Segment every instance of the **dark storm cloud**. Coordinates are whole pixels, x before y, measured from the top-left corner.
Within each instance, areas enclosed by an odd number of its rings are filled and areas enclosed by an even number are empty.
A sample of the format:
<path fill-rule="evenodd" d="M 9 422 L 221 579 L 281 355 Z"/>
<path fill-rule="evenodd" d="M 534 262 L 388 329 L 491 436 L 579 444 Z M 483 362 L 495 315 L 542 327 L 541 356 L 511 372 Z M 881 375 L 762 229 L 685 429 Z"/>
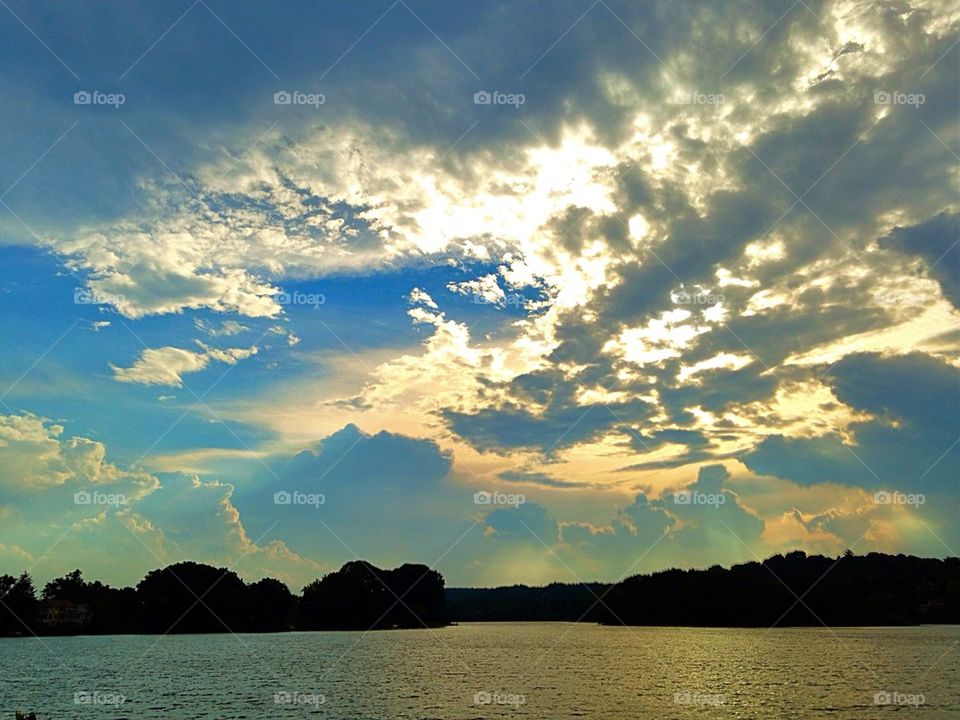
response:
<path fill-rule="evenodd" d="M 543 506 L 530 502 L 526 502 L 514 508 L 502 508 L 494 510 L 485 516 L 486 526 L 492 530 L 494 538 L 509 541 L 531 543 L 538 547 L 544 545 L 551 546 L 557 542 L 559 529 L 558 523 Z"/>
<path fill-rule="evenodd" d="M 923 259 L 925 268 L 929 274 L 939 282 L 944 294 L 955 307 L 960 307 L 960 215 L 944 212 L 922 223 L 908 227 L 897 227 L 879 241 L 880 246 L 918 256 Z"/>
<path fill-rule="evenodd" d="M 517 448 L 529 448 L 548 453 L 602 436 L 608 429 L 625 421 L 650 416 L 650 407 L 646 402 L 638 401 L 576 405 L 569 400 L 551 405 L 540 415 L 515 405 L 486 409 L 470 414 L 445 409 L 442 414 L 454 431 L 480 450 L 503 450 Z"/>
<path fill-rule="evenodd" d="M 854 408 L 873 414 L 877 419 L 850 425 L 855 442 L 846 442 L 836 434 L 810 439 L 771 436 L 743 458 L 744 463 L 755 472 L 780 476 L 805 484 L 830 482 L 874 488 L 898 488 L 931 492 L 956 492 L 960 457 L 957 441 L 960 434 L 960 369 L 929 356 L 917 354 L 888 358 L 875 354 L 857 354 L 845 357 L 829 371 L 826 378 L 839 400 Z"/>

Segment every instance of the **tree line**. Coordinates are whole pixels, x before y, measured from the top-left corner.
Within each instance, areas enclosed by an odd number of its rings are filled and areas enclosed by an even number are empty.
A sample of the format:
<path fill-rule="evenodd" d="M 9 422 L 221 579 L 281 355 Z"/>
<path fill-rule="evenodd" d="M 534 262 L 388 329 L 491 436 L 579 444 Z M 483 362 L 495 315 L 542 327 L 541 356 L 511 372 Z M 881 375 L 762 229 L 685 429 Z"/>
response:
<path fill-rule="evenodd" d="M 610 625 L 721 626 L 745 627 L 914 625 L 919 624 L 960 624 L 960 559 L 953 557 L 942 560 L 876 553 L 858 556 L 848 551 L 836 559 L 797 551 L 773 556 L 761 562 L 748 562 L 725 569 L 717 565 L 707 569 L 672 569 L 628 578 L 614 584 L 590 583 L 566 584 L 555 583 L 544 587 L 513 586 L 488 589 L 448 589 L 447 604 L 451 619 L 467 621 L 522 620 L 586 621 Z"/>
<path fill-rule="evenodd" d="M 716 566 L 703 570 L 671 570 L 627 579 L 613 587 L 598 609 L 597 621 L 608 624 L 766 627 L 781 626 L 877 626 L 960 623 L 960 558 L 937 559 L 875 553 L 858 556 L 847 550 L 839 559 L 797 551 L 784 555 L 776 555 L 761 562 L 749 562 L 726 569 Z"/>
<path fill-rule="evenodd" d="M 940 559 L 873 553 L 859 557 L 848 551 L 836 559 L 797 551 L 756 562 L 698 570 L 673 569 L 631 577 L 617 583 L 551 584 L 543 587 L 445 588 L 443 576 L 424 565 L 408 564 L 386 571 L 364 561 L 353 561 L 309 584 L 297 596 L 281 581 L 269 577 L 248 584 L 231 570 L 193 562 L 182 562 L 149 572 L 135 587 L 114 588 L 97 581 L 87 581 L 79 569 L 49 582 L 37 593 L 30 575 L 0 575 L 0 635 L 160 633 L 275 632 L 294 630 L 354 630 L 437 627 L 456 621 L 581 621 L 617 625 L 739 626 L 743 627 L 905 625 L 928 623 L 960 624 L 960 558 Z"/>
<path fill-rule="evenodd" d="M 0 575 L 0 635 L 262 632 L 278 632 L 291 630 L 408 628 L 446 624 L 443 576 L 423 565 L 406 564 L 394 570 L 383 570 L 363 561 L 354 561 L 306 586 L 300 595 L 294 595 L 285 583 L 269 577 L 248 584 L 230 569 L 193 562 L 182 562 L 149 572 L 135 587 L 114 588 L 97 581 L 87 581 L 79 569 L 46 583 L 38 597 L 31 575 Z"/>

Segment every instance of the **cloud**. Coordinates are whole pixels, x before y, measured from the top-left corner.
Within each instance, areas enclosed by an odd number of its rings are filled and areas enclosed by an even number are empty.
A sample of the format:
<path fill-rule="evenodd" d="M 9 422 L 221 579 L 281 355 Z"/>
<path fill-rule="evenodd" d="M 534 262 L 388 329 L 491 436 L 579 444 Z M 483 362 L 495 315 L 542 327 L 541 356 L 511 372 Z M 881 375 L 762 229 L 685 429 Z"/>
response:
<path fill-rule="evenodd" d="M 638 493 L 633 504 L 623 508 L 609 526 L 592 526 L 583 522 L 564 523 L 561 529 L 562 538 L 574 562 L 595 568 L 594 572 L 616 577 L 667 567 L 706 567 L 715 563 L 727 564 L 748 559 L 770 550 L 763 542 L 764 521 L 728 486 L 729 476 L 723 465 L 701 467 L 696 481 L 684 488 L 666 492 L 657 500 Z"/>
<path fill-rule="evenodd" d="M 551 518 L 546 508 L 534 503 L 523 503 L 514 508 L 502 508 L 494 510 L 486 515 L 485 522 L 490 537 L 513 542 L 530 543 L 538 547 L 549 547 L 555 545 L 559 536 L 559 526 L 556 520 Z"/>
<path fill-rule="evenodd" d="M 266 532 L 255 538 L 251 538 L 232 500 L 235 489 L 232 484 L 214 480 L 203 481 L 194 475 L 164 474 L 160 487 L 131 508 L 120 513 L 119 519 L 148 548 L 157 565 L 186 560 L 229 566 L 244 576 L 257 578 L 267 575 L 281 579 L 297 588 L 333 568 L 328 565 L 304 558 L 290 550 L 283 542 Z"/>
<path fill-rule="evenodd" d="M 951 47 L 950 23 L 910 4 L 898 18 L 882 22 L 857 3 L 825 3 L 820 22 L 809 13 L 778 14 L 760 3 L 743 12 L 741 32 L 729 32 L 730 19 L 706 6 L 662 13 L 657 7 L 597 6 L 557 48 L 530 16 L 517 21 L 552 50 L 528 75 L 525 129 L 486 118 L 464 142 L 451 147 L 475 119 L 470 78 L 433 69 L 426 84 L 412 70 L 438 49 L 430 36 L 389 47 L 411 64 L 392 65 L 390 81 L 425 102 L 384 111 L 384 104 L 340 86 L 346 102 L 319 123 L 295 118 L 264 131 L 253 122 L 231 129 L 186 158 L 180 184 L 144 172 L 135 183 L 143 203 L 130 212 L 49 236 L 52 244 L 129 318 L 205 307 L 255 317 L 280 315 L 275 296 L 284 280 L 482 260 L 492 266 L 477 278 L 448 284 L 456 292 L 502 305 L 505 289 L 535 285 L 542 290 L 542 313 L 512 325 L 513 333 L 483 347 L 470 325 L 442 314 L 425 290 L 411 292 L 413 320 L 438 327 L 425 354 L 406 353 L 381 367 L 360 403 L 387 408 L 401 397 L 484 450 L 577 445 L 620 431 L 597 396 L 632 424 L 661 422 L 718 436 L 744 417 L 755 426 L 783 388 L 782 363 L 857 334 L 890 328 L 898 313 L 875 302 L 878 277 L 904 283 L 908 275 L 893 259 L 918 243 L 902 233 L 951 215 L 950 162 L 920 120 L 936 134 L 949 129 L 952 74 L 938 59 Z M 559 386 L 547 408 L 529 408 L 515 379 L 535 370 L 552 374 Z M 929 97 L 920 109 L 877 104 L 873 93 L 913 82 Z M 722 102 L 705 105 L 676 99 L 716 91 L 718 62 L 726 67 Z M 704 308 L 675 300 L 681 287 L 723 296 Z M 387 388 L 438 366 L 449 381 Z M 514 50 L 497 62 L 531 67 L 524 53 Z M 436 110 L 431 133 L 420 132 L 423 108 Z M 477 28 L 495 19 L 489 10 L 476 9 Z M 653 63 L 638 37 L 663 61 Z M 730 452 L 717 441 L 715 458 Z"/>
<path fill-rule="evenodd" d="M 414 305 L 422 305 L 433 310 L 438 310 L 438 306 L 431 296 L 425 291 L 420 288 L 415 287 L 410 293 L 408 297 L 410 303 Z"/>
<path fill-rule="evenodd" d="M 526 483 L 554 488 L 568 488 L 583 487 L 579 484 L 554 477 L 546 473 L 538 472 L 528 472 L 516 470 L 510 470 L 499 473 L 498 478 L 509 482 Z"/>
<path fill-rule="evenodd" d="M 910 487 L 942 493 L 954 483 L 958 298 L 955 158 L 947 151 L 956 131 L 956 12 L 919 0 L 879 14 L 872 3 L 835 0 L 789 10 L 758 0 L 738 8 L 611 1 L 588 10 L 563 5 L 550 15 L 517 9 L 506 28 L 498 4 L 432 8 L 423 16 L 436 36 L 398 5 L 369 38 L 377 53 L 351 53 L 335 68 L 301 49 L 361 36 L 370 19 L 346 7 L 336 10 L 278 7 L 240 10 L 230 23 L 242 37 L 252 34 L 287 83 L 308 88 L 322 75 L 330 101 L 320 112 L 286 113 L 271 102 L 275 78 L 233 40 L 218 45 L 186 17 L 180 49 L 162 42 L 129 73 L 125 128 L 85 121 L 51 149 L 80 108 L 56 104 L 70 95 L 28 54 L 9 76 L 10 94 L 21 99 L 16 123 L 6 123 L 0 164 L 17 182 L 0 223 L 9 239 L 53 251 L 106 312 L 169 329 L 201 312 L 231 313 L 237 320 L 197 320 L 194 329 L 210 337 L 233 337 L 267 317 L 288 344 L 276 385 L 243 387 L 248 426 L 273 417 L 277 434 L 250 455 L 273 466 L 283 484 L 319 488 L 345 508 L 341 517 L 288 508 L 299 541 L 324 559 L 346 552 L 334 534 L 364 553 L 387 540 L 393 553 L 431 554 L 430 529 L 456 538 L 471 514 L 465 458 L 478 461 L 482 479 L 525 484 L 539 495 L 528 511 L 580 568 L 608 574 L 667 534 L 644 562 L 669 563 L 740 557 L 776 524 L 786 542 L 830 544 L 868 528 L 877 543 L 917 542 L 907 528 L 919 518 L 942 530 L 945 504 L 900 514 L 856 506 L 859 488 Z M 53 422 L 18 419 L 2 427 L 13 456 L 6 492 L 66 488 L 83 473 L 111 474 L 97 440 L 62 439 Z M 283 487 L 270 474 L 249 484 L 204 478 L 163 488 L 184 502 L 201 498 L 221 551 L 244 546 L 228 509 L 236 503 L 257 533 L 267 531 L 276 511 L 268 491 Z M 256 348 L 188 348 L 179 329 L 124 367 L 111 366 L 117 382 L 182 386 L 185 375 L 251 356 Z M 407 279 L 389 307 L 357 291 L 326 307 L 350 322 L 295 325 L 296 308 L 280 304 L 282 290 L 305 280 L 369 289 L 389 273 Z M 134 22 L 119 8 L 97 17 L 98 28 L 113 56 L 137 58 L 169 21 L 159 9 Z M 475 105 L 476 77 L 507 77 L 528 98 L 522 109 Z M 659 493 L 696 472 L 696 491 L 727 498 L 720 507 L 680 507 Z M 26 8 L 25 20 L 41 37 L 62 37 L 55 20 L 83 32 L 90 19 L 69 8 L 55 18 Z M 385 336 L 389 311 L 412 319 L 395 345 L 353 355 L 357 337 Z M 521 315 L 436 300 L 445 290 L 495 305 L 511 304 L 506 291 L 530 290 Z M 623 505 L 624 487 L 634 499 L 609 522 L 564 508 L 567 497 Z M 755 473 L 749 492 L 699 466 L 738 457 Z M 775 489 L 787 498 L 817 487 L 817 507 L 783 501 L 758 518 L 750 509 Z M 297 461 L 276 450 L 310 438 L 315 423 L 329 436 Z M 74 397 L 64 412 L 84 422 L 103 410 Z M 123 516 L 159 544 L 161 520 Z M 516 554 L 541 572 L 542 549 L 526 544 Z M 882 102 L 895 92 L 924 95 L 918 106 Z M 166 542 L 187 551 L 186 530 L 171 529 Z M 90 532 L 114 516 L 82 516 Z M 30 312 L 53 323 L 45 303 L 31 303 Z M 509 532 L 489 538 L 506 556 Z M 437 280 L 439 265 L 463 274 Z M 615 500 L 593 495 L 615 484 Z M 58 162 L 32 163 L 50 149 Z M 64 58 L 85 56 L 67 44 Z"/>
<path fill-rule="evenodd" d="M 197 329 L 213 337 L 227 337 L 237 335 L 250 329 L 248 327 L 234 320 L 224 320 L 218 325 L 200 318 L 194 318 L 194 325 Z"/>
<path fill-rule="evenodd" d="M 881 247 L 890 248 L 916 255 L 924 260 L 924 269 L 939 282 L 945 296 L 956 307 L 960 308 L 960 226 L 960 215 L 944 212 L 922 223 L 909 227 L 896 227 L 878 242 Z"/>
<path fill-rule="evenodd" d="M 200 343 L 203 351 L 196 352 L 174 347 L 149 348 L 144 350 L 131 367 L 123 368 L 110 364 L 117 382 L 183 387 L 182 375 L 197 372 L 206 368 L 212 360 L 232 365 L 258 353 L 258 347 L 221 349 L 208 347 Z"/>
<path fill-rule="evenodd" d="M 371 435 L 354 425 L 347 425 L 310 448 L 291 456 L 282 455 L 263 458 L 266 467 L 253 485 L 239 488 L 233 499 L 254 535 L 277 524 L 275 534 L 299 553 L 328 558 L 353 559 L 351 552 L 363 557 L 378 558 L 382 564 L 439 554 L 445 537 L 452 543 L 463 530 L 473 506 L 472 492 L 445 484 L 452 465 L 450 454 L 441 450 L 435 442 L 382 431 Z M 276 502 L 276 493 L 300 493 L 324 498 L 320 503 Z"/>
<path fill-rule="evenodd" d="M 157 476 L 132 468 L 125 468 L 106 461 L 106 447 L 100 442 L 77 436 L 63 437 L 64 428 L 42 418 L 26 415 L 0 415 L 0 563 L 7 572 L 30 568 L 41 581 L 80 566 L 92 577 L 116 583 L 133 583 L 149 569 L 188 558 L 233 567 L 248 577 L 279 576 L 298 587 L 330 567 L 298 556 L 280 541 L 265 534 L 252 540 L 231 500 L 234 488 L 231 484 L 178 474 Z"/>
<path fill-rule="evenodd" d="M 532 448 L 548 454 L 555 449 L 572 446 L 600 436 L 611 427 L 621 423 L 620 417 L 632 420 L 649 415 L 647 403 L 639 401 L 612 404 L 598 403 L 579 406 L 558 401 L 550 406 L 541 415 L 512 404 L 497 408 L 484 409 L 474 413 L 463 413 L 455 411 L 444 411 L 443 415 L 456 433 L 481 450 L 520 448 Z"/>
<path fill-rule="evenodd" d="M 130 497 L 141 495 L 155 485 L 155 479 L 146 473 L 124 470 L 106 461 L 106 449 L 103 443 L 78 436 L 63 438 L 64 427 L 45 418 L 24 414 L 20 415 L 0 415 L 0 453 L 4 459 L 0 466 L 0 487 L 8 497 L 55 489 L 59 492 L 70 486 L 109 488 Z"/>
<path fill-rule="evenodd" d="M 825 377 L 839 401 L 868 414 L 871 419 L 851 424 L 848 437 L 832 434 L 811 438 L 769 437 L 743 457 L 744 464 L 756 472 L 775 475 L 803 483 L 831 482 L 873 488 L 949 492 L 956 482 L 955 471 L 960 455 L 956 442 L 960 428 L 960 369 L 923 353 L 889 357 L 868 353 L 847 356 L 826 371 Z"/>
<path fill-rule="evenodd" d="M 488 304 L 496 306 L 503 306 L 506 302 L 506 295 L 498 282 L 496 274 L 488 274 L 474 280 L 448 283 L 447 289 L 453 292 L 470 297 L 475 304 Z"/>

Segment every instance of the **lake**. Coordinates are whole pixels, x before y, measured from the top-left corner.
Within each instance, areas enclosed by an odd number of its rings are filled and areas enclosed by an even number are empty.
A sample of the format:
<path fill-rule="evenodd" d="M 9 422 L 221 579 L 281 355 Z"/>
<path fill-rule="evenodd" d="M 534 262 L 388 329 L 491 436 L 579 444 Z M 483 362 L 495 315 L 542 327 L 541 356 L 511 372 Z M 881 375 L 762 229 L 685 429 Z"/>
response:
<path fill-rule="evenodd" d="M 562 623 L 467 624 L 436 630 L 238 635 L 121 636 L 0 639 L 0 720 L 13 719 L 15 709 L 34 710 L 40 720 L 141 718 L 213 719 L 305 717 L 398 719 L 537 718 L 833 718 L 960 718 L 960 626 L 930 626 L 906 628 L 776 629 L 625 628 Z"/>

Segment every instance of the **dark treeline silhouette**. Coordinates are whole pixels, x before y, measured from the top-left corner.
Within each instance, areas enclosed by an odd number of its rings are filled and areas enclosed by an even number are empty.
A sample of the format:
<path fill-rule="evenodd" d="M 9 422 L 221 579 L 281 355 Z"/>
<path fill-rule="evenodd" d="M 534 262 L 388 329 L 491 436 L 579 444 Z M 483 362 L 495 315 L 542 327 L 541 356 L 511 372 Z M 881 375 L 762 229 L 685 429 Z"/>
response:
<path fill-rule="evenodd" d="M 360 629 L 423 626 L 417 618 L 434 627 L 447 624 L 444 606 L 444 582 L 441 575 L 425 566 L 407 564 L 389 572 L 363 562 L 352 562 L 307 586 L 300 597 L 293 595 L 285 584 L 269 577 L 247 584 L 234 571 L 193 562 L 182 562 L 149 572 L 135 587 L 113 588 L 97 581 L 87 582 L 79 569 L 46 584 L 38 598 L 30 575 L 0 575 L 0 635 L 20 635 L 161 633 L 275 632 L 299 629 Z"/>
<path fill-rule="evenodd" d="M 776 626 L 862 626 L 960 623 L 960 558 L 934 559 L 876 553 L 856 557 L 849 551 L 837 559 L 798 551 L 724 569 L 716 565 L 707 570 L 672 570 L 628 578 L 614 587 L 600 607 L 600 621 L 609 624 L 767 627 Z"/>
<path fill-rule="evenodd" d="M 136 586 L 140 627 L 147 632 L 165 632 L 171 627 L 173 632 L 227 632 L 281 631 L 291 629 L 295 615 L 296 599 L 282 582 L 268 578 L 248 585 L 232 571 L 191 562 L 185 562 L 152 571 Z"/>
<path fill-rule="evenodd" d="M 725 569 L 717 565 L 707 570 L 667 570 L 647 575 L 638 575 L 611 586 L 600 584 L 552 584 L 545 587 L 512 586 L 489 589 L 452 588 L 446 592 L 449 616 L 454 621 L 537 620 L 587 621 L 615 625 L 731 626 L 750 627 L 797 626 L 842 626 L 903 625 L 931 623 L 960 624 L 960 558 L 941 560 L 875 553 L 857 557 L 848 551 L 840 558 L 811 556 L 799 551 Z"/>
<path fill-rule="evenodd" d="M 38 597 L 30 575 L 0 575 L 0 635 L 132 633 L 264 632 L 294 630 L 354 630 L 435 627 L 454 621 L 581 621 L 607 624 L 764 627 L 781 626 L 848 626 L 941 623 L 960 624 L 960 558 L 942 560 L 873 553 L 860 557 L 848 552 L 838 559 L 798 552 L 725 568 L 715 566 L 706 570 L 670 570 L 632 577 L 616 584 L 553 584 L 543 587 L 516 586 L 487 589 L 445 589 L 443 576 L 425 566 L 406 564 L 394 570 L 383 570 L 363 561 L 354 561 L 306 586 L 299 597 L 291 593 L 285 584 L 270 577 L 248 584 L 230 570 L 186 561 L 150 572 L 135 588 L 112 588 L 97 581 L 87 582 L 79 570 L 47 583 Z"/>
<path fill-rule="evenodd" d="M 300 602 L 299 627 L 312 630 L 343 629 L 419 628 L 446 625 L 444 580 L 440 574 L 421 565 L 405 564 L 393 571 L 385 571 L 363 561 L 346 563 L 339 572 L 330 574 L 305 587 Z"/>

